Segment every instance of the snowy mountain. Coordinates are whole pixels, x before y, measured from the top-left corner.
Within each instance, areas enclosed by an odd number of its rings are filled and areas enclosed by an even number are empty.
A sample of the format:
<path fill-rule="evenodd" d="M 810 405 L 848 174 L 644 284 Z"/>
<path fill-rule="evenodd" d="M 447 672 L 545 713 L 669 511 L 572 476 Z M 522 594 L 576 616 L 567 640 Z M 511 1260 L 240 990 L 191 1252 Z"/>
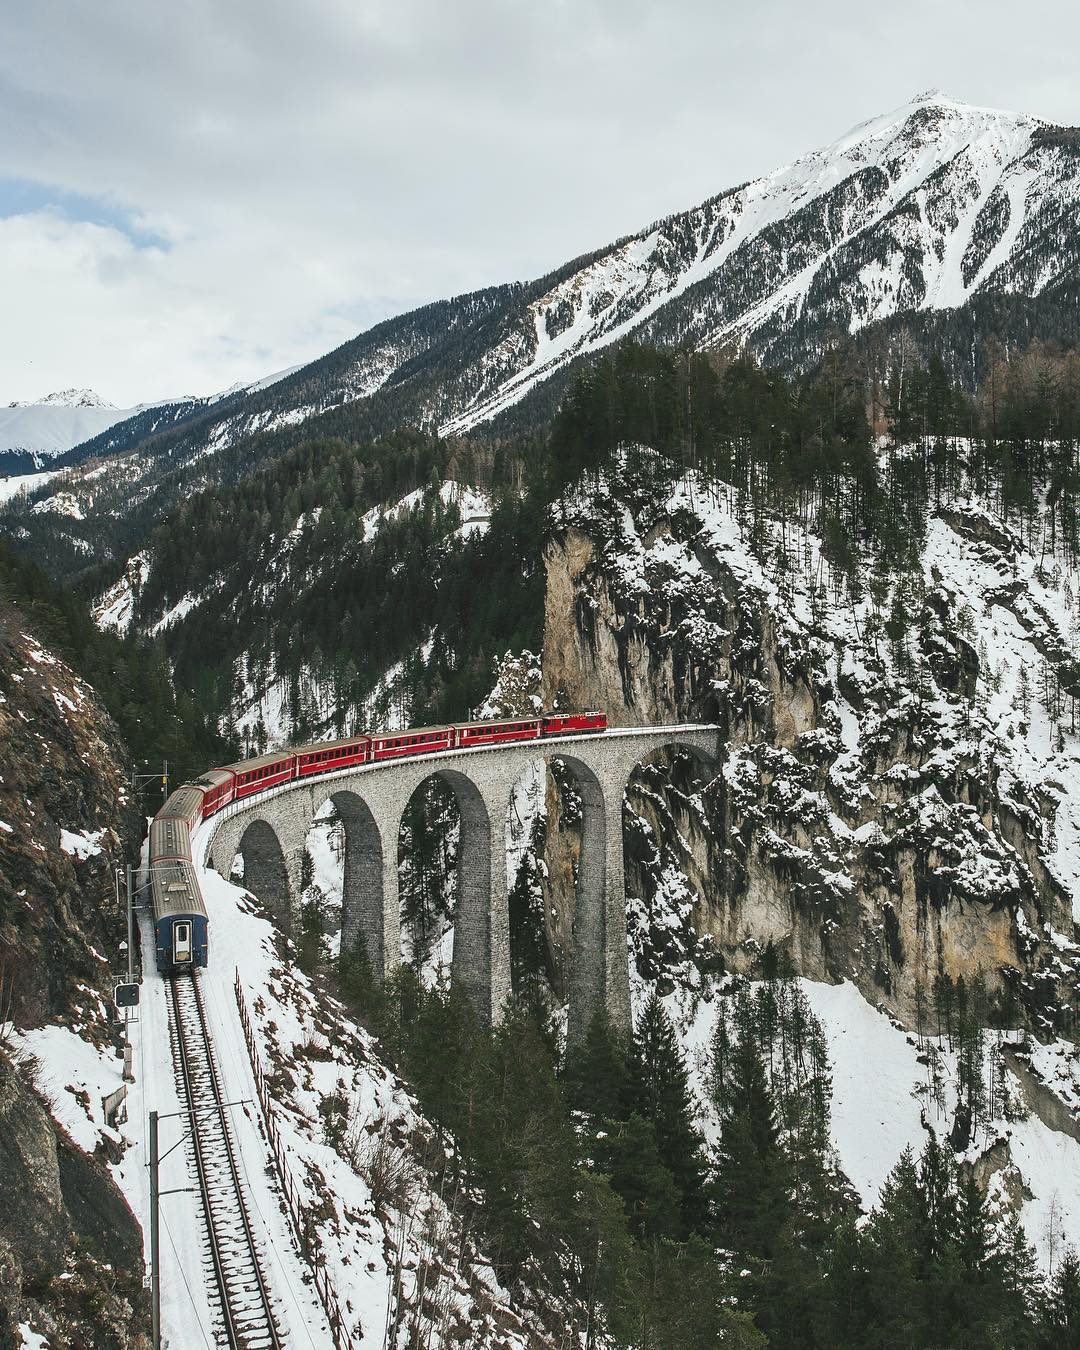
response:
<path fill-rule="evenodd" d="M 507 284 L 442 301 L 386 321 L 308 366 L 221 396 L 133 417 L 78 448 L 75 456 L 127 455 L 108 492 L 97 481 L 87 490 L 86 528 L 67 565 L 85 566 L 87 552 L 107 558 L 139 550 L 147 514 L 160 518 L 195 485 L 219 483 L 282 454 L 302 437 L 334 436 L 359 442 L 410 424 L 456 436 L 499 420 L 499 430 L 533 428 L 548 421 L 575 368 L 626 336 L 662 346 L 750 347 L 767 363 L 803 369 L 817 359 L 829 334 L 849 333 L 861 341 L 929 330 L 953 375 L 970 383 L 985 362 L 979 338 L 1076 337 L 1080 272 L 1080 131 L 1052 126 L 1030 116 L 974 107 L 931 93 L 856 128 L 828 146 L 529 282 Z"/>
<path fill-rule="evenodd" d="M 14 402 L 0 409 L 0 470 L 29 472 L 42 467 L 49 461 L 63 455 L 77 445 L 132 417 L 139 409 L 118 409 L 89 390 L 71 389 L 52 393 L 35 402 Z"/>
<path fill-rule="evenodd" d="M 697 348 L 748 342 L 767 355 L 791 330 L 834 327 L 851 332 L 900 312 L 959 307 L 984 290 L 1035 296 L 1076 277 L 1078 237 L 1074 224 L 1080 177 L 1076 138 L 1026 116 L 967 106 L 928 92 L 896 111 L 863 124 L 827 147 L 620 242 L 569 273 L 524 306 L 513 331 L 486 357 L 483 390 L 445 423 L 444 430 L 467 430 L 516 402 L 572 359 L 632 334 L 664 345 L 688 342 Z"/>

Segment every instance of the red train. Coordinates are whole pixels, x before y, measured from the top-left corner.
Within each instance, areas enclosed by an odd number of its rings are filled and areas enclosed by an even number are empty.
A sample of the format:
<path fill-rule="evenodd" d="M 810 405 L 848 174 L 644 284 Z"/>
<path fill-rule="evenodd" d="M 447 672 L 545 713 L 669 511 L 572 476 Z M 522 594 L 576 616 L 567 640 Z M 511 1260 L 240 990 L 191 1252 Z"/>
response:
<path fill-rule="evenodd" d="M 295 779 L 326 773 L 356 765 L 456 749 L 606 730 L 607 716 L 598 712 L 501 721 L 483 721 L 357 736 L 337 742 L 321 742 L 209 770 L 195 782 L 184 784 L 170 795 L 151 825 L 149 856 L 153 886 L 156 956 L 159 969 L 168 974 L 208 964 L 208 932 L 207 915 L 190 853 L 190 835 L 195 826 L 231 802 Z"/>
<path fill-rule="evenodd" d="M 356 736 L 336 742 L 319 742 L 214 769 L 172 795 L 157 817 L 185 819 L 190 828 L 231 802 L 295 779 L 333 772 L 342 768 L 457 749 L 478 748 L 491 745 L 607 730 L 607 717 L 599 712 L 550 714 L 540 717 L 498 721 L 490 720 Z"/>

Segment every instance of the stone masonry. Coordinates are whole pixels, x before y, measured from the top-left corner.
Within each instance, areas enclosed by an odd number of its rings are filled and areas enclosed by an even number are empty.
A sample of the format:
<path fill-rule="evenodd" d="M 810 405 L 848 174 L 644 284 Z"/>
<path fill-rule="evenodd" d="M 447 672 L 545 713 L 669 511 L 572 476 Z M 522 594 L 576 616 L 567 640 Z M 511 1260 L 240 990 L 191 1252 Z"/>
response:
<path fill-rule="evenodd" d="M 614 1024 L 627 1029 L 630 1019 L 622 834 L 623 795 L 632 769 L 661 748 L 688 747 L 715 772 L 719 733 L 714 726 L 634 728 L 464 750 L 358 767 L 281 786 L 254 800 L 233 804 L 213 821 L 199 842 L 210 865 L 227 877 L 237 852 L 244 858 L 245 884 L 288 926 L 300 894 L 301 857 L 316 814 L 332 799 L 345 829 L 342 950 L 349 950 L 361 934 L 373 967 L 384 976 L 400 959 L 398 836 L 403 811 L 413 793 L 428 778 L 437 774 L 454 792 L 460 814 L 459 895 L 454 931 L 452 982 L 468 993 L 484 1020 L 497 1020 L 510 991 L 505 832 L 507 810 L 515 783 L 530 762 L 559 758 L 574 776 L 583 804 L 583 834 L 577 890 L 573 968 L 570 992 L 570 1035 L 581 1036 L 600 998 Z"/>

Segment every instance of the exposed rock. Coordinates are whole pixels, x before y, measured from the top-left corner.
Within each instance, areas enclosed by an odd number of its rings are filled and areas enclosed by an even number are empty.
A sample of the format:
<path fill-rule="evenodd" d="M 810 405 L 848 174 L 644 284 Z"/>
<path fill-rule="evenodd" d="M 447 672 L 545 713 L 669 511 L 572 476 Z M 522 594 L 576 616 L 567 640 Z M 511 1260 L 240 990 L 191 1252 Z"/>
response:
<path fill-rule="evenodd" d="M 88 686 L 33 637 L 24 615 L 0 604 L 0 823 L 0 1020 L 23 1030 L 60 1021 L 103 1047 L 116 1041 L 110 1021 L 111 988 L 125 931 L 124 913 L 115 901 L 113 868 L 136 849 L 139 823 L 125 795 L 125 755 L 117 731 Z M 30 1074 L 12 1059 L 0 1030 L 0 1320 L 0 1343 L 13 1344 L 17 1323 L 26 1321 L 54 1345 L 128 1348 L 145 1345 L 149 1319 L 142 1289 L 142 1242 L 139 1227 L 101 1159 L 85 1154 L 58 1126 L 30 1085 Z"/>
<path fill-rule="evenodd" d="M 142 1289 L 142 1238 L 124 1199 L 102 1163 L 82 1152 L 58 1127 L 5 1052 L 0 1049 L 0 1190 L 5 1200 L 0 1222 L 0 1344 L 16 1344 L 16 1327 L 24 1321 L 54 1345 L 100 1347 L 104 1350 L 139 1350 L 149 1344 L 145 1331 L 146 1299 Z"/>
<path fill-rule="evenodd" d="M 928 553 L 922 602 L 912 611 L 916 654 L 902 667 L 881 632 L 880 612 L 871 601 L 846 598 L 812 535 L 787 521 L 782 572 L 770 564 L 782 544 L 779 528 L 756 520 L 754 537 L 740 525 L 737 505 L 721 486 L 690 485 L 663 466 L 635 477 L 630 460 L 617 488 L 604 483 L 560 508 L 546 551 L 544 700 L 605 709 L 612 725 L 701 720 L 720 723 L 729 750 L 722 774 L 707 784 L 689 763 L 653 766 L 631 784 L 626 821 L 628 893 L 640 897 L 636 951 L 645 975 L 652 943 L 678 935 L 687 953 L 705 938 L 730 967 L 752 973 L 767 945 L 788 950 L 800 972 L 817 979 L 853 978 L 867 997 L 912 1024 L 916 1002 L 940 977 L 982 979 L 1001 1008 L 1024 1004 L 1031 1018 L 1047 1017 L 1076 984 L 1076 960 L 1063 960 L 1047 933 L 1073 934 L 1070 899 L 1049 860 L 1056 795 L 1032 779 L 982 710 L 992 671 L 982 671 L 966 579 Z M 975 553 L 962 566 L 987 569 L 987 607 L 1000 602 L 990 592 L 1015 568 L 1013 601 L 1041 637 L 1033 650 L 1053 657 L 1063 646 L 1036 594 L 1038 572 L 1018 538 L 969 504 L 940 512 L 935 526 Z M 546 842 L 553 907 L 564 931 L 572 915 L 566 845 L 560 844 L 557 812 Z"/>

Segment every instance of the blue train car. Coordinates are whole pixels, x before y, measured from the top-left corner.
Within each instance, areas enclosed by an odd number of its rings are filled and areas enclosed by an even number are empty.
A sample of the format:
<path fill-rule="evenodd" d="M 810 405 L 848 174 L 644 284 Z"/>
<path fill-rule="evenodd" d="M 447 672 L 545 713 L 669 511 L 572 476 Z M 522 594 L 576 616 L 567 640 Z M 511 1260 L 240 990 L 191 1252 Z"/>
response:
<path fill-rule="evenodd" d="M 171 974 L 207 965 L 208 951 L 208 927 L 207 914 L 193 866 L 187 859 L 152 860 L 152 901 L 157 967 L 162 973 Z"/>

